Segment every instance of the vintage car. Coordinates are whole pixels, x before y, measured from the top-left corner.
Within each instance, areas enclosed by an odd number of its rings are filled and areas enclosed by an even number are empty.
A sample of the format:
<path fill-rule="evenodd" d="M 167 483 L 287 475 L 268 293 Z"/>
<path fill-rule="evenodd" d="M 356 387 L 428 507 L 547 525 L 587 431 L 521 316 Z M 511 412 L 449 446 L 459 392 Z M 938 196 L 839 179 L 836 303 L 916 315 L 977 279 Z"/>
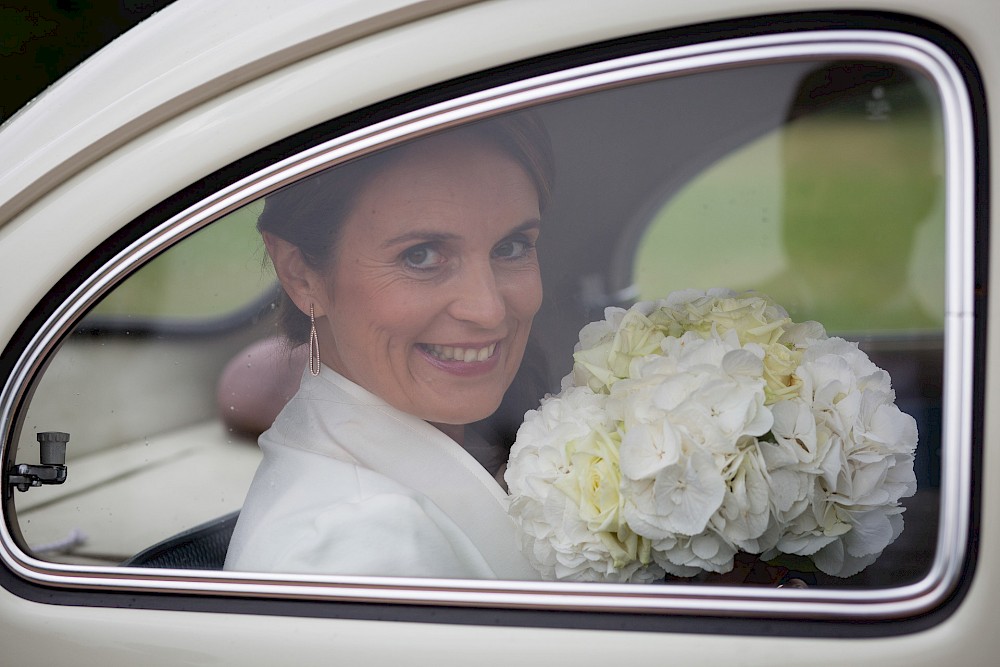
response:
<path fill-rule="evenodd" d="M 671 664 L 997 664 L 991 600 L 1000 582 L 1000 436 L 996 433 L 999 327 L 992 323 L 990 220 L 1000 189 L 988 146 L 998 123 L 986 103 L 1000 91 L 1000 5 L 982 0 L 862 0 L 722 0 L 699 3 L 544 0 L 376 0 L 353 2 L 176 1 L 102 49 L 0 127 L 0 274 L 4 286 L 0 330 L 0 499 L 0 650 L 3 664 L 421 664 L 601 664 L 651 660 Z M 556 174 L 538 248 L 545 294 L 524 367 L 547 392 L 558 392 L 581 327 L 613 307 L 659 298 L 680 289 L 724 287 L 770 293 L 796 321 L 817 320 L 832 334 L 857 343 L 891 378 L 897 406 L 916 423 L 915 493 L 903 500 L 905 527 L 874 563 L 848 577 L 775 566 L 760 576 L 671 578 L 648 584 L 484 580 L 221 570 L 230 533 L 261 457 L 256 442 L 306 362 L 276 339 L 276 281 L 255 226 L 266 196 L 311 176 L 435 133 L 520 113 L 541 119 L 551 139 Z M 512 436 L 528 404 L 500 427 Z"/>

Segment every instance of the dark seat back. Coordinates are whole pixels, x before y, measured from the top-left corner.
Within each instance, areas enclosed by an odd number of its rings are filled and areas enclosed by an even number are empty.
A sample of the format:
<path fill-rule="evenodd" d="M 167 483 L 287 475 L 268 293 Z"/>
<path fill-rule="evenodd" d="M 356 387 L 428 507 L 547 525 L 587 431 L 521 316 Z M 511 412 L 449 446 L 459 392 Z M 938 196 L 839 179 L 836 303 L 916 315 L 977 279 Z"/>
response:
<path fill-rule="evenodd" d="M 222 570 L 224 564 L 227 550 L 239 515 L 239 510 L 212 520 L 178 534 L 148 548 L 123 562 L 122 566 L 133 567 Z"/>

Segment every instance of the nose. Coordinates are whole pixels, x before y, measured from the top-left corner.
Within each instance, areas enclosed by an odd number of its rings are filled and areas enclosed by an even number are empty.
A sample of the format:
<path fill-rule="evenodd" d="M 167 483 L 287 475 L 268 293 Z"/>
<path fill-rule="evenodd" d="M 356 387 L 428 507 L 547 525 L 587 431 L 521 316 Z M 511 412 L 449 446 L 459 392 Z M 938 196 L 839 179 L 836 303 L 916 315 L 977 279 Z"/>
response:
<path fill-rule="evenodd" d="M 450 304 L 449 313 L 456 319 L 475 324 L 485 329 L 495 328 L 502 324 L 506 316 L 506 303 L 491 262 L 483 262 L 465 266 L 455 278 L 455 296 Z"/>

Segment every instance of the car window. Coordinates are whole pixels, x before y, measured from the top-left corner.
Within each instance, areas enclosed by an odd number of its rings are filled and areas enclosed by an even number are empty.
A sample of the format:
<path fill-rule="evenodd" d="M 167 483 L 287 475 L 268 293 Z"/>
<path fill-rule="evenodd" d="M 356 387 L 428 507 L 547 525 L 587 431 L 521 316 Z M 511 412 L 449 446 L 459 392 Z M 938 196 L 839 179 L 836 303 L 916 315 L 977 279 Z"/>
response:
<path fill-rule="evenodd" d="M 943 151 L 939 109 L 925 83 L 902 68 L 878 63 L 841 62 L 825 64 L 804 77 L 788 108 L 787 123 L 717 161 L 671 197 L 656 214 L 638 247 L 634 275 L 640 297 L 647 298 L 683 281 L 706 287 L 719 282 L 769 292 L 800 318 L 821 320 L 830 330 L 869 335 L 898 331 L 941 331 L 944 320 L 944 224 Z M 713 248 L 696 266 L 685 260 L 684 248 Z M 866 256 L 844 261 L 863 252 Z"/>
<path fill-rule="evenodd" d="M 180 243 L 145 266 L 130 279 L 105 297 L 91 312 L 89 322 L 91 326 L 134 326 L 139 322 L 160 323 L 181 323 L 210 325 L 214 320 L 230 316 L 262 299 L 272 285 L 273 275 L 265 271 L 262 247 L 254 226 L 261 206 L 244 207 L 220 220 L 200 234 L 197 239 Z M 259 277 L 254 279 L 254 269 L 259 269 Z"/>
<path fill-rule="evenodd" d="M 835 42 L 789 40 L 780 50 L 718 44 L 708 66 L 696 52 L 666 51 L 583 67 L 445 103 L 329 140 L 246 178 L 221 216 L 194 214 L 164 222 L 165 242 L 117 262 L 117 280 L 96 304 L 80 303 L 73 324 L 31 381 L 31 397 L 19 414 L 18 464 L 52 431 L 69 433 L 66 482 L 17 491 L 8 507 L 22 553 L 44 562 L 118 567 L 129 577 L 170 582 L 155 566 L 192 567 L 162 557 L 162 541 L 185 531 L 229 535 L 240 512 L 228 561 L 194 561 L 208 583 L 241 595 L 246 578 L 310 577 L 391 597 L 424 575 L 459 581 L 442 585 L 477 603 L 476 579 L 633 582 L 650 608 L 668 608 L 675 588 L 727 584 L 764 615 L 777 608 L 760 590 L 804 584 L 849 616 L 871 600 L 893 600 L 906 585 L 938 586 L 937 574 L 959 554 L 937 546 L 969 490 L 945 479 L 969 445 L 957 430 L 972 408 L 954 400 L 963 374 L 944 359 L 968 344 L 967 323 L 944 297 L 969 277 L 954 256 L 972 222 L 956 204 L 964 177 L 956 119 L 940 73 L 912 45 L 861 43 L 851 55 Z M 357 531 L 374 545 L 369 553 L 334 538 Z M 369 585 L 355 576 L 404 577 Z M 756 313 L 753 326 L 725 309 Z"/>

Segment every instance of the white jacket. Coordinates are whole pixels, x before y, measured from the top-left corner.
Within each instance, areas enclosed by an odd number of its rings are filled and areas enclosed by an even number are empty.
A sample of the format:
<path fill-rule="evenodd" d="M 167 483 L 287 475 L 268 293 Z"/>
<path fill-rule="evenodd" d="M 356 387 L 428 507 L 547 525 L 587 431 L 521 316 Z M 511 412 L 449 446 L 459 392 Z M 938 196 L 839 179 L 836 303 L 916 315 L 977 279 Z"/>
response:
<path fill-rule="evenodd" d="M 467 451 L 430 424 L 396 409 L 364 389 L 324 366 L 318 378 L 305 373 L 299 390 L 259 441 L 264 457 L 252 483 L 228 551 L 225 569 L 241 571 L 430 577 L 532 579 L 539 577 L 519 551 L 513 523 L 507 514 L 508 497 L 501 487 Z"/>

